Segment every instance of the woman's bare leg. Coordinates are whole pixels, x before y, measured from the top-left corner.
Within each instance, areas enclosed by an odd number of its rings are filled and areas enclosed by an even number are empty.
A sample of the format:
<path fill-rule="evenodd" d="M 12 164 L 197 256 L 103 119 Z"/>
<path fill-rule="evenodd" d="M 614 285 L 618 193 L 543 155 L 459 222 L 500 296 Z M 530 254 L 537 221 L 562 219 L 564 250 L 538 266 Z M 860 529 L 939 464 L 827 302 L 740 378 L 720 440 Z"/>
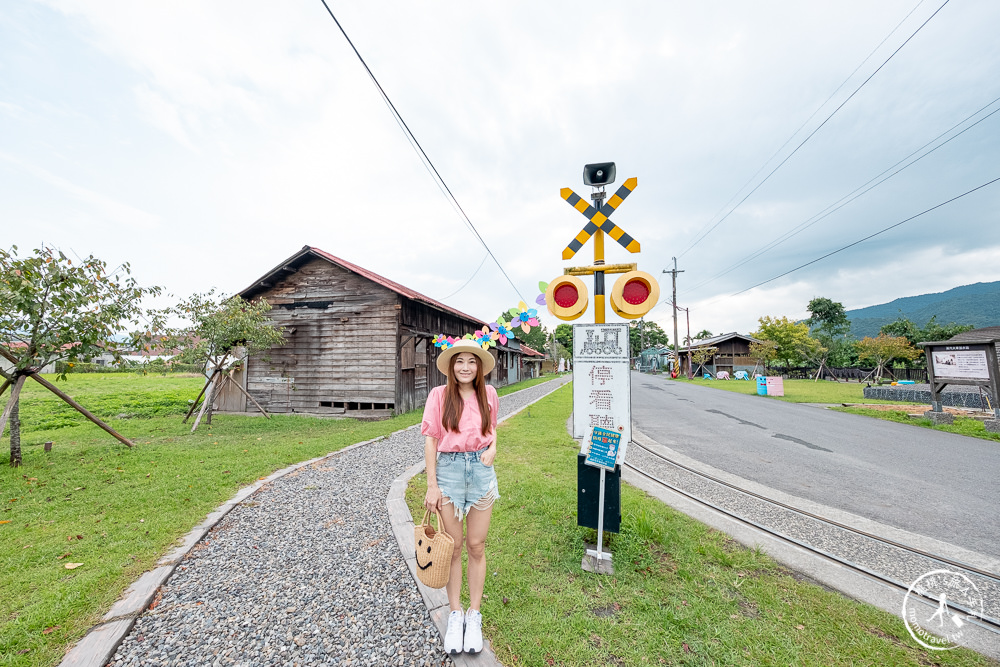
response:
<path fill-rule="evenodd" d="M 467 533 L 466 544 L 468 552 L 468 581 L 470 593 L 470 599 L 469 608 L 479 610 L 483 593 L 486 574 L 485 542 L 490 524 L 492 512 L 492 504 L 484 509 L 478 509 L 474 507 L 468 512 L 466 529 Z M 449 601 L 451 597 L 450 591 L 451 581 L 449 579 Z M 453 563 L 452 577 L 455 570 Z"/>
<path fill-rule="evenodd" d="M 443 499 L 441 509 L 441 515 L 445 532 L 454 539 L 454 548 L 448 582 L 446 588 L 450 610 L 461 610 L 462 562 L 463 534 L 463 522 L 455 516 L 455 507 L 451 502 L 445 504 Z"/>

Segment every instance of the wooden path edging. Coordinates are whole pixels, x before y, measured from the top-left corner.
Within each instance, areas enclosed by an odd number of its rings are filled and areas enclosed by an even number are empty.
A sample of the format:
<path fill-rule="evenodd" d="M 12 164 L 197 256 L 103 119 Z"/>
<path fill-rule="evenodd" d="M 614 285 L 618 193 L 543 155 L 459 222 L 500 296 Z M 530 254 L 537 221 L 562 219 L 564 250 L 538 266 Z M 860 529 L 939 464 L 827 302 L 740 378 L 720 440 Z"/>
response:
<path fill-rule="evenodd" d="M 91 628 L 85 636 L 66 653 L 58 667 L 103 667 L 111 660 L 121 643 L 131 630 L 139 616 L 149 607 L 161 585 L 167 580 L 187 554 L 235 507 L 266 485 L 292 472 L 350 450 L 378 442 L 392 436 L 390 434 L 350 445 L 334 452 L 283 468 L 249 486 L 242 488 L 231 498 L 208 515 L 205 520 L 180 539 L 181 544 L 162 557 L 153 569 L 144 573 L 128 588 L 97 625 Z"/>
<path fill-rule="evenodd" d="M 93 626 L 64 656 L 58 667 L 104 667 L 111 659 L 124 639 L 132 629 L 137 619 L 151 604 L 157 592 L 188 553 L 235 507 L 269 483 L 297 470 L 341 454 L 346 451 L 365 446 L 387 439 L 393 435 L 421 426 L 417 424 L 383 436 L 353 444 L 331 453 L 286 467 L 242 489 L 208 515 L 205 520 L 180 539 L 181 543 L 158 561 L 155 568 L 142 574 L 124 593 L 97 625 Z M 413 545 L 413 522 L 404 498 L 406 486 L 410 479 L 424 469 L 425 463 L 421 460 L 393 481 L 387 499 L 387 503 L 392 531 L 428 609 L 428 613 L 443 637 L 447 626 L 448 604 L 444 589 L 429 589 L 419 582 L 415 573 L 415 549 Z M 451 658 L 461 667 L 474 664 L 483 667 L 503 667 L 496 659 L 487 640 L 484 639 L 484 651 L 474 656 L 460 654 Z M 557 387 L 539 397 L 533 403 L 551 394 L 573 378 L 569 374 Z M 530 406 L 529 404 L 497 421 L 502 422 Z"/>
<path fill-rule="evenodd" d="M 405 498 L 406 489 L 410 480 L 415 476 L 425 470 L 425 462 L 421 460 L 409 468 L 392 482 L 386 501 L 391 528 L 411 574 L 420 592 L 432 620 L 443 638 L 446 632 L 450 607 L 445 589 L 432 589 L 424 585 L 417 576 L 414 537 L 414 522 Z M 458 667 L 504 667 L 496 658 L 489 640 L 484 637 L 484 648 L 480 654 L 471 655 L 463 653 L 449 656 Z M 558 386 L 542 395 L 530 403 L 498 420 L 498 424 L 516 415 L 538 401 L 564 386 L 573 376 L 569 375 L 558 378 L 568 377 L 567 380 L 559 382 Z"/>

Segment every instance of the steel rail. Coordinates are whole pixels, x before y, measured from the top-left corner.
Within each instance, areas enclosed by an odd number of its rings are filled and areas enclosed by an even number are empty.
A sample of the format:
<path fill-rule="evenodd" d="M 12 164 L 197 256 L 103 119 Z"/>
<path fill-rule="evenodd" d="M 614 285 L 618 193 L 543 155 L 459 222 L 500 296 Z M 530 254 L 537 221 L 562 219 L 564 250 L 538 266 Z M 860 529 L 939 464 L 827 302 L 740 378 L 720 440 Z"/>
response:
<path fill-rule="evenodd" d="M 635 446 L 669 464 L 697 476 L 776 506 L 890 546 L 973 573 L 993 581 L 1000 583 L 1000 576 L 960 562 L 893 541 L 763 496 L 679 463 L 633 440 L 629 446 Z M 839 565 L 843 566 L 905 592 L 910 591 L 910 586 L 884 574 L 880 573 L 785 534 L 777 530 L 741 516 L 712 502 L 699 497 L 651 474 L 626 461 L 624 466 L 670 490 L 739 522 L 771 535 L 781 540 L 811 552 Z M 969 621 L 982 628 L 1000 635 L 1000 620 L 985 615 L 949 601 L 949 606 L 970 617 Z M 933 596 L 914 590 L 910 593 L 936 604 L 940 601 Z"/>

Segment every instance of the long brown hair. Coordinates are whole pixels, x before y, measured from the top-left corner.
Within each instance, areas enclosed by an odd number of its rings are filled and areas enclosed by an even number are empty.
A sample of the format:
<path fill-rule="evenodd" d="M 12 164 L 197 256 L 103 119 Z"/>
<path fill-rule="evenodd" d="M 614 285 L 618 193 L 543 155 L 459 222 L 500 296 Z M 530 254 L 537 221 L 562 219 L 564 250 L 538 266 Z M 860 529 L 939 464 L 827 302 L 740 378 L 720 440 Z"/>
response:
<path fill-rule="evenodd" d="M 463 411 L 463 400 L 459 392 L 459 384 L 455 377 L 454 366 L 459 355 L 455 353 L 449 361 L 449 369 L 443 404 L 442 423 L 446 431 L 459 432 L 459 424 Z M 488 435 L 492 427 L 490 407 L 488 403 L 485 388 L 486 384 L 481 360 L 475 356 L 477 370 L 473 385 L 482 420 L 481 429 L 482 435 Z"/>

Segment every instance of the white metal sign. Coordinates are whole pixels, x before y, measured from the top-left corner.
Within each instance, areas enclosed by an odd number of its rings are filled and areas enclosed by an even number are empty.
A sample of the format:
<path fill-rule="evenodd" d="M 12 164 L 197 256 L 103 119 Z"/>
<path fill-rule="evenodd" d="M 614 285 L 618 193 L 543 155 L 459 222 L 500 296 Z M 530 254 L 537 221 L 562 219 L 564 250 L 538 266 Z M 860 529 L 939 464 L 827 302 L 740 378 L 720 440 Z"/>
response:
<path fill-rule="evenodd" d="M 631 439 L 630 374 L 629 361 L 629 337 L 628 324 L 615 323 L 611 324 L 574 324 L 574 437 L 584 438 L 582 452 L 586 454 L 592 430 L 596 427 L 615 431 L 621 434 L 621 444 L 618 451 L 617 462 L 622 463 L 625 459 L 627 445 Z"/>

